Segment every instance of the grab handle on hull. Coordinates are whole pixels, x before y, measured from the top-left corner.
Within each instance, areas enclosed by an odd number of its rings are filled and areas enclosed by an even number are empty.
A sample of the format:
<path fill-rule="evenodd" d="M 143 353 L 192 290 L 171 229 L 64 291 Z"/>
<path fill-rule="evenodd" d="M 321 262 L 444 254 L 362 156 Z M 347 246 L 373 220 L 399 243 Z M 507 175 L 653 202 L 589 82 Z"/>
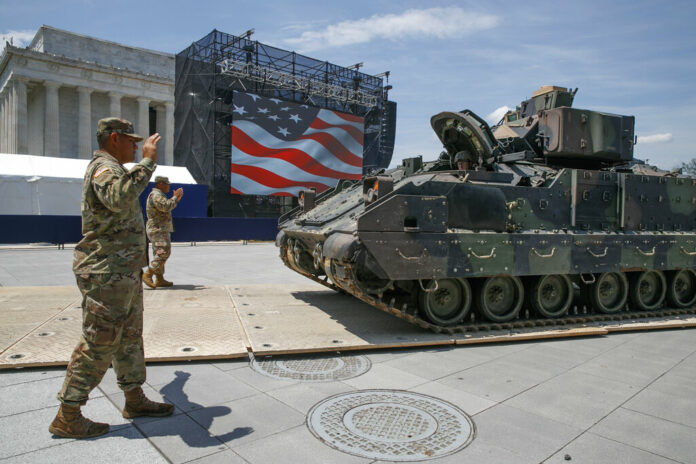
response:
<path fill-rule="evenodd" d="M 549 254 L 541 254 L 534 248 L 531 249 L 531 251 L 539 257 L 542 258 L 549 258 L 553 256 L 555 252 L 556 248 L 554 246 Z"/>
<path fill-rule="evenodd" d="M 477 255 L 470 247 L 468 250 L 469 253 L 475 257 L 479 259 L 487 259 L 491 258 L 495 256 L 495 246 L 488 255 Z"/>
<path fill-rule="evenodd" d="M 608 247 L 605 247 L 605 248 L 603 252 L 598 254 L 593 252 L 589 247 L 586 250 L 589 254 L 596 258 L 606 257 L 608 251 Z"/>

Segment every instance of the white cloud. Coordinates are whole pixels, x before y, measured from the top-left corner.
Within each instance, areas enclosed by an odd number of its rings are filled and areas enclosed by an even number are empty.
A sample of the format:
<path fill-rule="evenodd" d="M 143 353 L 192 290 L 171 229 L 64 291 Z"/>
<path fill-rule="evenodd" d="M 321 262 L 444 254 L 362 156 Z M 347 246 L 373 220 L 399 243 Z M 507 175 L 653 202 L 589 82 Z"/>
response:
<path fill-rule="evenodd" d="M 665 133 L 661 134 L 657 134 L 645 136 L 638 136 L 638 144 L 648 144 L 655 143 L 668 142 L 672 141 L 673 137 L 672 133 Z"/>
<path fill-rule="evenodd" d="M 490 124 L 496 124 L 502 118 L 504 114 L 508 112 L 511 109 L 507 106 L 501 106 L 485 117 L 485 120 Z"/>
<path fill-rule="evenodd" d="M 351 21 L 345 21 L 327 26 L 323 30 L 315 31 L 305 31 L 298 37 L 285 39 L 285 42 L 305 52 L 326 48 L 365 43 L 375 39 L 400 39 L 416 37 L 455 38 L 459 38 L 474 32 L 495 27 L 499 22 L 499 17 L 492 15 L 468 12 L 456 7 L 446 8 L 410 9 L 398 14 L 375 15 L 370 17 Z"/>
<path fill-rule="evenodd" d="M 20 31 L 10 30 L 0 34 L 0 48 L 4 47 L 6 41 L 8 42 L 12 41 L 12 44 L 16 47 L 26 47 L 31 41 L 36 33 L 36 31 L 32 30 L 26 30 Z"/>

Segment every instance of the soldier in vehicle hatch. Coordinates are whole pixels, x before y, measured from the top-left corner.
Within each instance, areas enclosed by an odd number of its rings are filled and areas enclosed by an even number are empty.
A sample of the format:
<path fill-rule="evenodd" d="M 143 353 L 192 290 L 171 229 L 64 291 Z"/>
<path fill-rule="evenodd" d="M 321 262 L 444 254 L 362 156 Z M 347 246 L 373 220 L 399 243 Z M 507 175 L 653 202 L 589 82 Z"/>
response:
<path fill-rule="evenodd" d="M 165 264 L 171 253 L 171 243 L 170 234 L 174 231 L 171 212 L 177 206 L 183 195 L 183 188 L 178 188 L 168 200 L 166 196 L 170 189 L 169 179 L 164 176 L 156 176 L 155 181 L 155 186 L 147 198 L 146 211 L 148 218 L 146 228 L 148 238 L 152 243 L 153 260 L 142 276 L 143 282 L 152 288 L 161 287 L 169 287 L 174 284 L 164 278 Z"/>
<path fill-rule="evenodd" d="M 141 416 L 166 416 L 172 414 L 174 405 L 154 402 L 146 398 L 141 387 L 145 380 L 145 366 L 143 344 L 143 292 L 141 280 L 142 269 L 146 264 L 146 245 L 143 218 L 138 197 L 145 188 L 155 168 L 160 134 L 152 134 L 143 145 L 143 159 L 127 172 L 123 165 L 134 160 L 137 143 L 143 138 L 133 132 L 133 125 L 125 120 L 113 117 L 99 120 L 97 132 L 99 150 L 95 151 L 85 173 L 81 197 L 82 227 L 83 238 L 75 247 L 73 269 L 82 298 L 83 321 L 82 335 L 67 367 L 65 380 L 58 396 L 61 403 L 57 415 L 49 427 L 49 432 L 61 437 L 84 438 L 102 435 L 109 431 L 109 424 L 94 422 L 82 416 L 80 409 L 87 401 L 90 393 L 100 382 L 109 366 L 113 365 L 119 387 L 124 391 L 126 399 L 122 414 L 126 419 Z"/>

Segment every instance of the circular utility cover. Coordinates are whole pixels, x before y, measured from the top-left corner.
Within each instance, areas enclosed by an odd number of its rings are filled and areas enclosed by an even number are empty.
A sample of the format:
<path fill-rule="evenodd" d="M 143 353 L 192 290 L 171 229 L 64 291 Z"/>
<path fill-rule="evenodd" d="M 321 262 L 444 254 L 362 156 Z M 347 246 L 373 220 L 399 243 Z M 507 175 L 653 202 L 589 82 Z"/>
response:
<path fill-rule="evenodd" d="M 310 382 L 325 382 L 348 379 L 361 375 L 370 369 L 371 363 L 366 356 L 332 356 L 320 355 L 318 356 L 288 357 L 277 359 L 269 357 L 252 359 L 251 366 L 255 371 L 274 378 L 298 380 Z"/>
<path fill-rule="evenodd" d="M 345 393 L 333 396 L 315 405 L 310 411 L 307 418 L 307 426 L 316 437 L 328 445 L 340 451 L 365 458 L 392 461 L 418 461 L 437 458 L 451 454 L 467 446 L 475 437 L 475 427 L 469 416 L 458 408 L 442 400 L 425 395 L 403 391 L 387 390 L 366 390 L 357 392 Z"/>

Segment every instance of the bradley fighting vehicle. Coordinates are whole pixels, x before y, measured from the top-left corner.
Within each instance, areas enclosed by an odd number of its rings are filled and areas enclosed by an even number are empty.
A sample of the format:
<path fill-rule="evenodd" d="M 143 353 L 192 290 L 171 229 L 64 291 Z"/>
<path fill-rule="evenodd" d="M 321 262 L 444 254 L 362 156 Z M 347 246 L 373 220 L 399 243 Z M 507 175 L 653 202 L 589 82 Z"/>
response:
<path fill-rule="evenodd" d="M 436 161 L 424 162 L 420 157 L 404 160 L 401 167 L 365 177 L 360 181 L 341 181 L 336 188 L 317 195 L 311 190 L 300 193 L 300 206 L 280 218 L 276 244 L 287 267 L 335 289 L 346 292 L 410 322 L 437 331 L 463 331 L 482 325 L 547 324 L 578 320 L 656 316 L 694 312 L 696 290 L 696 179 L 673 172 L 665 172 L 633 159 L 634 117 L 571 108 L 576 90 L 545 85 L 492 128 L 472 111 L 444 112 L 431 117 L 431 124 L 445 149 Z"/>

